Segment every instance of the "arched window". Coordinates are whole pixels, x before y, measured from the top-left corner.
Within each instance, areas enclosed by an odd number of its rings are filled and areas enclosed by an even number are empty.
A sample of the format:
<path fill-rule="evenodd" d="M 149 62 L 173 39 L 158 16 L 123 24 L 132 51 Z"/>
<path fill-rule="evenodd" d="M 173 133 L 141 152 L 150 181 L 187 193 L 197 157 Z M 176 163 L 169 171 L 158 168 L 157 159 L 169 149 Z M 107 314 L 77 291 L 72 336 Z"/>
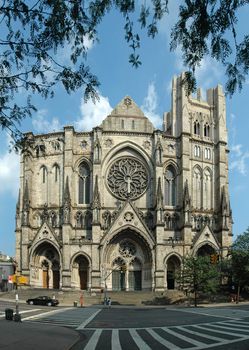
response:
<path fill-rule="evenodd" d="M 197 167 L 195 167 L 193 171 L 193 186 L 192 190 L 193 192 L 192 196 L 193 200 L 193 204 L 195 208 L 201 208 L 202 189 L 202 177 L 200 169 Z"/>
<path fill-rule="evenodd" d="M 57 217 L 56 213 L 52 211 L 50 215 L 51 225 L 52 227 L 56 227 L 57 225 Z"/>
<path fill-rule="evenodd" d="M 41 169 L 42 183 L 46 183 L 47 181 L 47 170 L 45 166 L 42 166 Z"/>
<path fill-rule="evenodd" d="M 132 120 L 132 128 L 134 131 L 135 127 L 135 122 L 136 121 Z"/>
<path fill-rule="evenodd" d="M 210 160 L 211 158 L 211 150 L 209 148 L 205 148 L 205 159 L 206 159 Z"/>
<path fill-rule="evenodd" d="M 56 163 L 54 166 L 54 181 L 57 182 L 59 181 L 60 168 L 59 167 Z"/>
<path fill-rule="evenodd" d="M 195 135 L 199 135 L 200 137 L 200 125 L 199 121 L 196 120 L 194 123 L 194 133 Z"/>
<path fill-rule="evenodd" d="M 210 135 L 210 127 L 208 123 L 207 122 L 204 126 L 204 137 L 208 137 L 209 139 Z"/>
<path fill-rule="evenodd" d="M 75 217 L 76 219 L 76 228 L 83 228 L 83 216 L 81 212 L 77 212 Z"/>
<path fill-rule="evenodd" d="M 86 165 L 88 164 L 84 162 L 80 164 L 79 169 L 79 192 L 78 194 L 79 204 L 89 204 L 90 202 L 90 170 L 88 165 Z"/>
<path fill-rule="evenodd" d="M 165 197 L 164 195 L 165 201 L 165 205 L 172 206 L 176 205 L 176 172 L 173 166 L 171 165 L 166 168 L 165 177 Z"/>
<path fill-rule="evenodd" d="M 194 146 L 194 156 L 196 157 L 200 157 L 200 146 Z"/>
<path fill-rule="evenodd" d="M 211 209 L 212 197 L 212 179 L 211 172 L 209 169 L 205 169 L 203 179 L 203 205 L 204 209 Z"/>
<path fill-rule="evenodd" d="M 85 213 L 85 229 L 87 230 L 91 230 L 92 228 L 92 213 L 88 211 Z"/>

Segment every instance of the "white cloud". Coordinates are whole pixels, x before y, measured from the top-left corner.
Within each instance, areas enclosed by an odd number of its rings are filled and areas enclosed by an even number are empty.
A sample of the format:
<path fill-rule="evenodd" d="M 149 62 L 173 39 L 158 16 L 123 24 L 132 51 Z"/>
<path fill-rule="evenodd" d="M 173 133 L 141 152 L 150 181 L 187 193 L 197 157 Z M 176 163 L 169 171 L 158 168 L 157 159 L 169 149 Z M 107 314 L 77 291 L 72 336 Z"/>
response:
<path fill-rule="evenodd" d="M 161 128 L 162 126 L 162 120 L 161 116 L 156 113 L 156 110 L 158 106 L 158 99 L 156 91 L 154 82 L 151 82 L 148 87 L 147 96 L 145 97 L 142 105 L 141 108 L 144 113 L 150 120 L 156 128 Z"/>
<path fill-rule="evenodd" d="M 100 125 L 104 118 L 106 118 L 110 113 L 113 109 L 110 104 L 109 101 L 108 97 L 105 97 L 99 94 L 99 100 L 95 103 L 91 100 L 87 100 L 89 101 L 85 102 L 83 97 L 81 100 L 80 109 L 81 110 L 82 118 L 76 121 L 75 124 L 75 128 L 78 130 L 88 131 L 97 126 Z"/>
<path fill-rule="evenodd" d="M 13 152 L 9 153 L 11 152 L 5 151 L 7 152 L 1 155 L 0 156 L 0 182 L 3 186 L 0 186 L 0 193 L 4 194 L 5 193 L 11 193 L 12 196 L 16 198 L 18 193 L 19 185 L 19 175 L 20 171 L 19 164 L 19 155 Z M 7 139 L 7 145 L 9 145 L 10 138 L 8 136 Z"/>
<path fill-rule="evenodd" d="M 239 157 L 243 154 L 241 148 L 242 150 L 242 145 L 240 144 L 236 144 L 238 145 L 232 145 L 231 148 L 231 152 L 233 152 L 235 156 Z"/>
<path fill-rule="evenodd" d="M 246 161 L 249 157 L 249 152 L 247 151 L 243 153 L 242 152 L 239 147 L 239 150 L 237 154 L 235 154 L 237 159 L 231 160 L 230 167 L 231 170 L 235 169 L 236 170 L 241 174 L 245 176 L 248 172 L 248 167 Z M 242 145 L 238 145 L 236 146 L 240 146 Z"/>
<path fill-rule="evenodd" d="M 203 89 L 207 89 L 217 85 L 219 83 L 223 80 L 224 74 L 224 69 L 221 64 L 211 57 L 207 56 L 205 56 L 200 63 L 200 65 L 196 67 L 195 75 L 197 83 L 197 86 L 202 88 Z M 183 62 L 181 49 L 178 47 L 175 51 L 175 67 L 177 71 L 177 75 L 178 74 L 189 69 L 185 66 Z"/>
<path fill-rule="evenodd" d="M 71 63 L 70 57 L 72 53 L 71 46 L 72 48 L 72 43 L 67 43 L 62 47 L 58 48 L 57 52 L 55 56 L 55 60 L 61 64 L 67 64 Z M 84 39 L 84 45 L 87 53 L 92 49 L 94 45 L 94 41 L 91 39 L 90 40 L 88 35 L 85 35 L 83 41 Z"/>
<path fill-rule="evenodd" d="M 171 40 L 170 36 L 171 32 L 171 30 L 176 23 L 178 19 L 178 15 L 179 11 L 180 0 L 176 0 L 174 1 L 170 1 L 168 5 L 169 13 L 170 14 L 166 14 L 159 23 L 158 27 L 159 33 L 165 36 L 169 44 Z"/>
<path fill-rule="evenodd" d="M 237 128 L 236 127 L 236 116 L 233 114 L 230 115 L 229 125 L 231 132 L 231 136 L 230 157 L 230 169 L 236 171 L 242 175 L 247 175 L 248 171 L 248 167 L 247 160 L 249 157 L 249 151 L 243 149 L 243 145 L 241 144 L 237 144 L 236 141 Z"/>
<path fill-rule="evenodd" d="M 38 110 L 37 114 L 32 120 L 32 124 L 35 131 L 39 133 L 47 133 L 61 130 L 63 128 L 62 127 L 58 119 L 56 118 L 52 118 L 51 122 L 46 119 L 48 112 L 46 109 L 40 109 L 42 110 Z"/>

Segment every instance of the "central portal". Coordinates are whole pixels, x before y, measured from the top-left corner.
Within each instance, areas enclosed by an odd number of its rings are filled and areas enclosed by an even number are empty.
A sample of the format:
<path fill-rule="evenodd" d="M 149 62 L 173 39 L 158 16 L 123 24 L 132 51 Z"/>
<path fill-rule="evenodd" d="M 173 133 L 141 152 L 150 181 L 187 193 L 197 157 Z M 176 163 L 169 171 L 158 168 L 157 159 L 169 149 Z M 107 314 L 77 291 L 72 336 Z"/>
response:
<path fill-rule="evenodd" d="M 147 243 L 144 238 L 140 236 L 137 232 L 135 232 L 130 229 L 126 229 L 114 237 L 108 244 L 105 258 L 108 263 L 106 263 L 104 273 L 106 283 L 106 287 L 108 290 L 119 291 L 138 291 L 146 289 L 151 291 L 152 285 L 152 261 L 151 252 Z"/>

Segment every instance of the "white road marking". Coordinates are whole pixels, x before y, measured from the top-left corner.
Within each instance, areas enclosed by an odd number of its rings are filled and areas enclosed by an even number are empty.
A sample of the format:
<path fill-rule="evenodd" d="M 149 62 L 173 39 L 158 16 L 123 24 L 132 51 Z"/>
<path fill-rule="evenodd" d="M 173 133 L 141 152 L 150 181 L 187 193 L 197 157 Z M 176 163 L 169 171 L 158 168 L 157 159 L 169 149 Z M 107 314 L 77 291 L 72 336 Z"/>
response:
<path fill-rule="evenodd" d="M 111 348 L 117 350 L 122 350 L 119 339 L 119 331 L 117 329 L 113 329 L 112 333 Z"/>
<path fill-rule="evenodd" d="M 180 348 L 176 345 L 168 341 L 162 337 L 153 330 L 151 329 L 146 329 L 149 334 L 160 343 L 165 346 L 171 350 L 175 350 L 182 349 Z"/>
<path fill-rule="evenodd" d="M 100 309 L 98 310 L 94 313 L 87 319 L 82 323 L 81 323 L 79 327 L 76 328 L 76 330 L 81 330 L 85 328 L 87 324 L 91 322 L 91 320 L 95 318 L 95 316 L 102 310 Z"/>
<path fill-rule="evenodd" d="M 194 326 L 197 328 L 203 329 L 207 331 L 219 333 L 224 334 L 230 335 L 240 338 L 240 337 L 243 338 L 243 336 L 242 335 L 234 334 L 234 333 L 230 331 L 229 332 L 218 330 L 220 329 L 215 328 L 215 329 L 213 328 L 197 325 Z M 208 326 L 216 327 L 216 323 L 215 325 L 208 324 Z"/>
<path fill-rule="evenodd" d="M 188 313 L 197 314 L 203 315 L 211 317 L 224 318 L 235 320 L 241 320 L 241 316 L 235 317 L 229 316 L 225 316 L 221 314 L 220 315 L 216 315 L 211 313 L 206 312 L 202 312 L 198 310 L 193 311 L 189 310 L 175 310 L 175 309 L 172 311 L 184 312 Z"/>
<path fill-rule="evenodd" d="M 207 344 L 196 340 L 183 335 L 176 332 L 171 329 L 169 329 L 165 327 L 161 328 L 166 332 L 187 342 L 196 346 L 200 346 L 199 347 L 206 345 Z"/>
<path fill-rule="evenodd" d="M 130 329 L 129 332 L 132 337 L 132 338 L 140 350 L 151 350 L 151 349 L 140 336 L 135 329 Z"/>
<path fill-rule="evenodd" d="M 102 331 L 103 330 L 97 329 L 91 337 L 88 342 L 85 348 L 83 349 L 86 350 L 91 350 L 95 349 L 95 348 L 97 344 Z"/>
<path fill-rule="evenodd" d="M 39 319 L 44 317 L 48 315 L 60 313 L 66 310 L 69 310 L 73 308 L 65 308 L 67 309 L 63 308 L 65 309 L 59 309 L 46 312 L 48 311 L 46 311 L 42 312 L 42 313 L 30 316 L 27 317 L 22 319 L 22 321 L 30 320 L 35 319 Z M 41 310 L 40 308 L 39 310 Z"/>
<path fill-rule="evenodd" d="M 176 328 L 184 331 L 185 332 L 195 335 L 205 338 L 219 342 L 223 342 L 221 341 L 224 339 L 216 337 L 202 333 L 193 331 L 194 330 L 190 330 L 182 326 L 177 326 Z M 192 327 L 194 327 L 193 325 Z"/>

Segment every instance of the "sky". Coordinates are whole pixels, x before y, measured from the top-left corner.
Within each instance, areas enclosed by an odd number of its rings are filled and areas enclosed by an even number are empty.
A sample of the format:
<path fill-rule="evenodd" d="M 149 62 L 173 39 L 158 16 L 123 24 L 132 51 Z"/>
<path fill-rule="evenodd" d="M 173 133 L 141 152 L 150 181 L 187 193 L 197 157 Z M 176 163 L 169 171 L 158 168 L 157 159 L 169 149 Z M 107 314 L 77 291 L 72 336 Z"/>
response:
<path fill-rule="evenodd" d="M 171 2 L 170 11 L 170 16 L 160 22 L 158 34 L 154 40 L 147 38 L 145 34 L 140 33 L 142 41 L 139 53 L 143 64 L 137 69 L 133 68 L 129 62 L 130 49 L 124 39 L 123 20 L 119 13 L 113 12 L 107 15 L 99 27 L 99 43 L 88 42 L 88 63 L 92 71 L 99 79 L 101 84 L 99 88 L 99 102 L 95 104 L 90 101 L 84 103 L 82 89 L 70 95 L 66 94 L 59 84 L 56 88 L 55 98 L 45 100 L 34 95 L 33 102 L 37 108 L 37 112 L 23 122 L 20 129 L 24 132 L 31 131 L 36 134 L 62 130 L 64 125 L 73 125 L 77 131 L 89 131 L 93 127 L 99 125 L 124 96 L 129 95 L 152 122 L 156 128 L 161 129 L 163 112 L 170 111 L 171 105 L 171 82 L 173 77 L 178 75 L 186 69 L 182 62 L 180 50 L 169 52 L 170 28 L 176 20 L 176 10 L 177 2 Z M 249 97 L 249 76 L 240 93 L 235 93 L 232 98 L 227 98 L 227 122 L 229 141 L 229 180 L 230 198 L 234 221 L 233 230 L 234 238 L 245 231 L 249 225 L 249 215 L 247 202 L 249 198 L 249 139 L 248 135 L 249 125 L 248 111 Z M 10 153 L 8 145 L 10 140 L 6 132 L 0 131 L 0 252 L 15 257 L 15 213 L 19 184 L 19 156 L 14 153 Z M 208 88 L 214 87 L 218 84 L 225 84 L 224 68 L 218 63 L 209 57 L 205 57 L 196 73 L 198 86 L 204 91 Z M 248 24 L 249 9 L 245 8 L 239 17 L 238 28 L 239 35 Z M 68 48 L 66 47 L 58 53 L 66 61 L 69 53 Z M 23 91 L 19 98 L 21 99 L 25 93 Z"/>

